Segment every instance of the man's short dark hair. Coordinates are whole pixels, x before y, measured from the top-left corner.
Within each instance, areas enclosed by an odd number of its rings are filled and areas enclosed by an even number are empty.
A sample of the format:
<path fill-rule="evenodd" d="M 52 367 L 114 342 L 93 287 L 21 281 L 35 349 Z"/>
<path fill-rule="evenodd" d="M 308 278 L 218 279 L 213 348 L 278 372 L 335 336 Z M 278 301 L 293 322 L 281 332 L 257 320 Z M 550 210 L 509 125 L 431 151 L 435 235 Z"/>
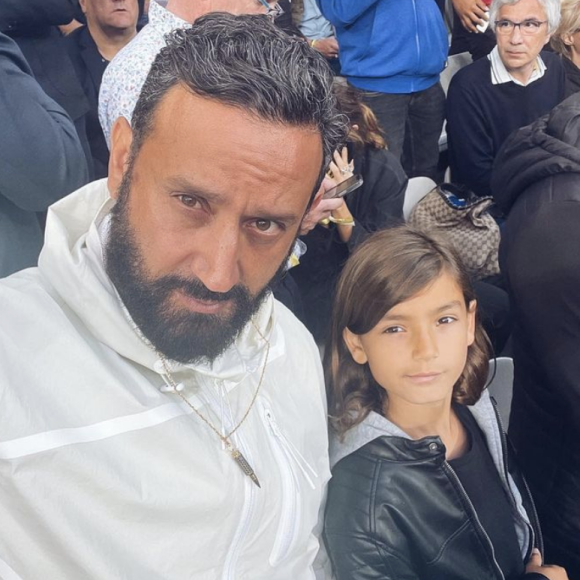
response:
<path fill-rule="evenodd" d="M 322 138 L 325 168 L 333 152 L 344 140 L 346 135 L 345 118 L 338 113 L 332 89 L 332 74 L 323 57 L 309 47 L 303 40 L 290 37 L 273 25 L 266 16 L 246 15 L 238 16 L 222 13 L 212 13 L 197 19 L 191 28 L 178 30 L 167 36 L 167 44 L 157 56 L 145 82 L 132 117 L 134 157 L 153 126 L 155 110 L 168 90 L 177 85 L 182 85 L 193 93 L 253 113 L 260 119 L 296 126 L 313 126 L 319 130 Z"/>

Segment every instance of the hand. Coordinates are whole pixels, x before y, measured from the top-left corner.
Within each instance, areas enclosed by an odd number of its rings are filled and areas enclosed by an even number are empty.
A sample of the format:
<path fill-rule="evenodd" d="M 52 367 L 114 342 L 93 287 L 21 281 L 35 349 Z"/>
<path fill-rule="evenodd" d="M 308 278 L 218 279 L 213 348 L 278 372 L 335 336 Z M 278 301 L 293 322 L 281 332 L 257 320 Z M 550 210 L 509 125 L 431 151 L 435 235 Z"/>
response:
<path fill-rule="evenodd" d="M 315 227 L 322 220 L 327 218 L 336 210 L 341 207 L 344 203 L 343 199 L 339 198 L 323 199 L 323 194 L 336 185 L 333 179 L 325 177 L 318 192 L 317 193 L 309 210 L 304 217 L 302 221 L 299 233 L 304 236 Z"/>
<path fill-rule="evenodd" d="M 352 177 L 354 168 L 352 160 L 349 163 L 348 155 L 348 151 L 346 147 L 343 147 L 341 151 L 342 152 L 334 151 L 333 156 L 333 160 L 329 164 L 329 169 L 330 176 L 335 183 L 337 185 L 349 178 Z"/>
<path fill-rule="evenodd" d="M 73 19 L 70 23 L 62 25 L 59 25 L 58 27 L 63 35 L 66 36 L 78 28 L 82 26 L 82 24 L 76 20 Z"/>
<path fill-rule="evenodd" d="M 469 31 L 477 33 L 478 31 L 476 26 L 483 24 L 486 17 L 487 7 L 482 0 L 452 0 L 453 5 L 464 27 Z"/>
<path fill-rule="evenodd" d="M 339 47 L 337 40 L 333 37 L 328 37 L 330 38 L 315 40 L 313 48 L 322 54 L 325 58 L 329 59 L 338 57 Z"/>
<path fill-rule="evenodd" d="M 533 551 L 525 570 L 526 573 L 536 573 L 544 575 L 550 580 L 569 580 L 565 569 L 559 566 L 553 565 L 542 565 L 542 558 L 539 550 L 535 548 Z"/>

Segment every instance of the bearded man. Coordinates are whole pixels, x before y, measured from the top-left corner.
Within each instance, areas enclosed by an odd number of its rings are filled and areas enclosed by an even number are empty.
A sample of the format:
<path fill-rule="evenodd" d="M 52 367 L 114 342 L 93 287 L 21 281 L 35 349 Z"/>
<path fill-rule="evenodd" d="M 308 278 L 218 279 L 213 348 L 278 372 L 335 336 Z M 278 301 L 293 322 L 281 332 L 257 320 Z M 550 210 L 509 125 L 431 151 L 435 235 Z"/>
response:
<path fill-rule="evenodd" d="M 301 41 L 291 39 L 262 16 L 215 14 L 200 18 L 191 29 L 174 32 L 155 61 L 133 115 L 132 126 L 122 117 L 113 127 L 109 179 L 90 184 L 53 206 L 48 217 L 46 242 L 37 269 L 26 270 L 0 282 L 0 398 L 4 404 L 0 428 L 0 578 L 113 579 L 309 579 L 325 577 L 324 558 L 319 557 L 318 516 L 329 475 L 324 392 L 317 347 L 299 321 L 270 295 L 269 286 L 282 270 L 332 152 L 346 135 L 331 93 L 331 73 L 323 59 Z"/>

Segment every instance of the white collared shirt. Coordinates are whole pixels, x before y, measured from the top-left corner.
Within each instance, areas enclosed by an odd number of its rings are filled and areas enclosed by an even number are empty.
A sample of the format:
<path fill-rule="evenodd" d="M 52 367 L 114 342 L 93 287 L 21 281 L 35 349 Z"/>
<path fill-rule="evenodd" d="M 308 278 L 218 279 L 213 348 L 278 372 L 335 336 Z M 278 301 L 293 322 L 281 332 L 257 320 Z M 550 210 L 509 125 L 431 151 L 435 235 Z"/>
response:
<path fill-rule="evenodd" d="M 498 47 L 496 46 L 488 56 L 491 64 L 491 80 L 493 85 L 503 84 L 509 82 L 513 82 L 518 85 L 522 86 L 526 86 L 539 79 L 543 76 L 547 68 L 540 55 L 538 55 L 534 68 L 530 77 L 526 83 L 523 83 L 515 78 L 509 73 L 499 55 Z"/>
<path fill-rule="evenodd" d="M 149 22 L 132 41 L 117 54 L 108 66 L 103 75 L 99 96 L 99 119 L 106 139 L 109 146 L 111 128 L 118 117 L 124 117 L 130 122 L 138 98 L 148 73 L 157 54 L 166 43 L 165 36 L 176 29 L 191 27 L 189 23 L 179 18 L 153 0 L 149 9 Z"/>

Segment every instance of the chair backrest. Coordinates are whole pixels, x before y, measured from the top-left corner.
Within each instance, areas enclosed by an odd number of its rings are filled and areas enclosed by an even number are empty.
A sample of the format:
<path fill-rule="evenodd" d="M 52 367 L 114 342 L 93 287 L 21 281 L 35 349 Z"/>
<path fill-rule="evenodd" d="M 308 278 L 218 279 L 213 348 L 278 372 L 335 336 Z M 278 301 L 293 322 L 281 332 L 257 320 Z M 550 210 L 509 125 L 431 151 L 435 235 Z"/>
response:
<path fill-rule="evenodd" d="M 446 94 L 447 94 L 448 88 L 452 78 L 461 68 L 473 62 L 472 58 L 469 52 L 465 52 L 457 54 L 448 57 L 447 65 L 440 75 L 440 83 Z"/>
<path fill-rule="evenodd" d="M 410 179 L 409 179 L 405 195 L 403 207 L 403 215 L 405 220 L 408 220 L 413 208 L 420 201 L 431 191 L 436 187 L 436 183 L 428 177 L 415 177 Z"/>
<path fill-rule="evenodd" d="M 509 418 L 511 406 L 513 389 L 514 371 L 513 359 L 508 357 L 499 357 L 490 361 L 490 365 L 488 381 L 491 381 L 488 386 L 491 396 L 496 400 L 498 410 L 503 427 L 507 431 L 509 424 Z"/>

